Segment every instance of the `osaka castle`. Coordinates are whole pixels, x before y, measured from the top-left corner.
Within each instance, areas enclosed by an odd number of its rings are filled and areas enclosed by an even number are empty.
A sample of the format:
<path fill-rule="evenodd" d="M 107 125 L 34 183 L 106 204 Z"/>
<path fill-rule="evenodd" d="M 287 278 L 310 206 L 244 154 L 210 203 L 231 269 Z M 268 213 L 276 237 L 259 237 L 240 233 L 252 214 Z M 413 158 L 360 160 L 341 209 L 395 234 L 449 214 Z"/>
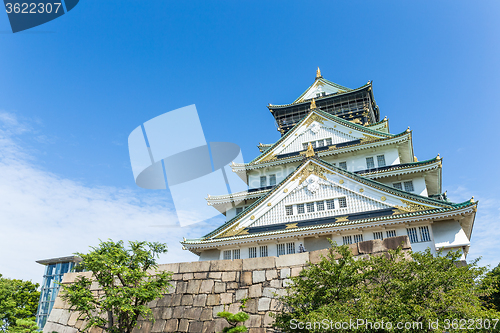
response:
<path fill-rule="evenodd" d="M 461 203 L 450 202 L 442 188 L 442 174 L 443 160 L 439 155 L 420 161 L 415 157 L 410 127 L 398 133 L 390 133 L 388 118 L 380 119 L 380 110 L 375 102 L 372 81 L 356 89 L 351 89 L 324 79 L 318 68 L 314 82 L 293 103 L 267 106 L 274 118 L 281 138 L 274 143 L 259 144 L 260 155 L 248 163 L 232 165 L 232 169 L 248 186 L 248 190 L 228 195 L 209 194 L 206 203 L 226 216 L 226 222 L 200 239 L 185 239 L 181 242 L 184 248 L 198 255 L 200 260 L 239 259 L 281 255 L 330 248 L 329 238 L 338 244 L 351 244 L 368 240 L 408 235 L 413 251 L 423 251 L 428 247 L 434 254 L 438 251 L 459 250 L 464 260 L 468 252 L 478 203 L 472 199 Z"/>

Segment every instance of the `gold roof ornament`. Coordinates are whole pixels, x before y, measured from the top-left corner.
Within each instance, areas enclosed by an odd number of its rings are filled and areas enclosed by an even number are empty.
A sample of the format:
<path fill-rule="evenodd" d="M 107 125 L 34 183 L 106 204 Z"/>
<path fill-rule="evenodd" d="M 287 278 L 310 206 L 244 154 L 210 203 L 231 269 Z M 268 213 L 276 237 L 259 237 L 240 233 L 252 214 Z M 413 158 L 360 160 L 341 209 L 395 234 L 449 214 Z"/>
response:
<path fill-rule="evenodd" d="M 440 155 L 439 152 L 436 158 L 438 160 L 442 159 L 440 157 Z"/>
<path fill-rule="evenodd" d="M 474 200 L 474 196 L 472 196 L 472 198 L 470 200 L 471 204 L 472 203 L 476 202 Z"/>
<path fill-rule="evenodd" d="M 311 110 L 316 109 L 316 105 L 314 97 L 311 102 L 310 108 Z"/>
<path fill-rule="evenodd" d="M 406 132 L 410 132 L 410 127 L 409 125 L 406 131 Z"/>
<path fill-rule="evenodd" d="M 311 143 L 309 143 L 308 146 L 308 148 L 306 152 L 306 157 L 313 157 L 315 154 L 314 149 Z"/>
<path fill-rule="evenodd" d="M 416 156 L 414 154 L 414 162 L 418 162 L 418 160 Z"/>
<path fill-rule="evenodd" d="M 318 78 L 322 78 L 321 72 L 319 67 L 318 66 L 316 73 L 316 80 Z"/>

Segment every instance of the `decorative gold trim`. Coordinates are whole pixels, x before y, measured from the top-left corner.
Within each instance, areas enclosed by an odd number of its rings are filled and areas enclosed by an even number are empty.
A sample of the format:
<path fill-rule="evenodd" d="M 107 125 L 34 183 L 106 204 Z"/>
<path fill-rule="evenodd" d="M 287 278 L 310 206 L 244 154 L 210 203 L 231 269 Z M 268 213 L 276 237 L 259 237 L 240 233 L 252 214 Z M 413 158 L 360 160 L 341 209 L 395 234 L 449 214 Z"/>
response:
<path fill-rule="evenodd" d="M 311 123 L 315 121 L 319 123 L 324 124 L 324 120 L 325 122 L 327 119 L 323 117 L 318 115 L 316 113 L 312 113 L 309 118 L 303 123 L 303 126 L 308 127 Z"/>
<path fill-rule="evenodd" d="M 321 72 L 319 67 L 318 66 L 316 73 L 316 78 L 322 78 Z"/>
<path fill-rule="evenodd" d="M 384 196 L 382 196 L 381 199 L 381 201 L 386 201 L 386 197 Z"/>
<path fill-rule="evenodd" d="M 343 178 L 342 180 L 341 178 L 339 181 L 339 184 L 343 184 L 344 182 Z"/>
<path fill-rule="evenodd" d="M 334 174 L 332 172 L 318 165 L 314 164 L 311 163 L 308 167 L 304 167 L 301 171 L 292 178 L 291 181 L 292 182 L 300 178 L 299 186 L 304 181 L 312 174 L 313 174 L 325 180 L 327 180 L 323 173 L 332 174 Z"/>
<path fill-rule="evenodd" d="M 289 223 L 291 224 L 286 224 L 285 230 L 286 229 L 293 229 L 298 227 L 297 224 L 299 223 Z"/>
<path fill-rule="evenodd" d="M 415 203 L 402 199 L 400 199 L 401 201 L 405 206 L 400 206 L 396 205 L 395 208 L 396 208 L 403 211 L 408 212 L 422 211 L 432 209 L 434 208 L 430 207 Z"/>
<path fill-rule="evenodd" d="M 349 131 L 349 134 L 352 134 L 352 131 Z"/>
<path fill-rule="evenodd" d="M 272 205 L 270 201 L 267 205 L 267 206 L 271 206 Z"/>
<path fill-rule="evenodd" d="M 364 191 L 363 187 L 362 189 L 361 187 L 359 190 L 360 193 L 363 193 Z"/>
<path fill-rule="evenodd" d="M 260 162 L 265 162 L 274 160 L 278 159 L 276 158 L 276 154 L 270 154 L 268 155 L 261 160 Z"/>
<path fill-rule="evenodd" d="M 236 234 L 238 235 L 248 235 L 249 233 L 247 228 L 245 228 L 240 232 Z"/>
<path fill-rule="evenodd" d="M 305 157 L 311 157 L 315 156 L 315 154 L 314 149 L 311 143 L 309 143 L 308 146 L 308 148 L 305 155 L 307 156 Z"/>
<path fill-rule="evenodd" d="M 348 216 L 344 216 L 340 217 L 337 217 L 335 223 L 344 222 L 348 222 L 349 220 L 348 221 Z"/>
<path fill-rule="evenodd" d="M 283 191 L 285 193 L 289 192 L 287 191 L 289 190 L 285 188 Z"/>
<path fill-rule="evenodd" d="M 361 143 L 363 143 L 373 141 L 380 139 L 380 138 L 373 136 L 365 134 L 363 134 L 363 138 L 361 138 Z"/>
<path fill-rule="evenodd" d="M 310 107 L 311 110 L 316 109 L 316 105 L 314 97 L 311 102 Z"/>
<path fill-rule="evenodd" d="M 398 215 L 407 213 L 408 212 L 400 209 L 396 209 L 393 213 L 392 215 Z"/>
<path fill-rule="evenodd" d="M 253 215 L 249 218 L 252 220 L 256 219 L 255 218 L 255 216 Z"/>

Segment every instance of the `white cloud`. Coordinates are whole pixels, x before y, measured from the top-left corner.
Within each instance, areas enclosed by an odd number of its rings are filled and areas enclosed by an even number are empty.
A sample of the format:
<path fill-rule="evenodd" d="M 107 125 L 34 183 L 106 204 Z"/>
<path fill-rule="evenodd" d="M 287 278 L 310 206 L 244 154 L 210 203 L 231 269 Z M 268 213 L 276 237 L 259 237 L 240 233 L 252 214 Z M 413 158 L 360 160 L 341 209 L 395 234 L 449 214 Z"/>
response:
<path fill-rule="evenodd" d="M 26 279 L 41 283 L 44 267 L 34 262 L 37 260 L 71 255 L 75 252 L 87 252 L 90 246 L 98 245 L 99 239 L 160 241 L 169 244 L 169 253 L 161 258 L 161 263 L 190 261 L 197 260 L 197 256 L 181 249 L 179 242 L 184 237 L 199 237 L 201 227 L 179 228 L 176 217 L 169 203 L 157 196 L 151 195 L 151 200 L 141 200 L 134 191 L 108 187 L 89 187 L 70 179 L 66 179 L 37 167 L 36 162 L 17 138 L 18 134 L 31 134 L 30 127 L 23 124 L 12 113 L 0 112 L 0 273 L 6 277 Z M 165 226 L 160 228 L 151 226 Z"/>

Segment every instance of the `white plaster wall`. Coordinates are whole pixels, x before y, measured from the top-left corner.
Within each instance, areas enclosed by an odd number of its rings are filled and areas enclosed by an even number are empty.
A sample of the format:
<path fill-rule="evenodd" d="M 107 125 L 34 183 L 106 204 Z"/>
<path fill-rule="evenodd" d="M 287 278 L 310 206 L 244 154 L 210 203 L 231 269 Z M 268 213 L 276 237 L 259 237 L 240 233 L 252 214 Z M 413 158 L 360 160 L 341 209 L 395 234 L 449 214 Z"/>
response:
<path fill-rule="evenodd" d="M 269 186 L 269 175 L 274 174 L 276 175 L 276 184 L 278 184 L 298 167 L 300 163 L 292 163 L 290 164 L 264 168 L 253 170 L 248 171 L 249 189 L 260 188 L 260 176 L 266 176 L 267 182 L 267 186 Z"/>
<path fill-rule="evenodd" d="M 406 176 L 400 180 L 397 180 L 399 179 L 393 177 L 389 178 L 383 178 L 377 179 L 377 181 L 393 188 L 393 184 L 396 183 L 401 182 L 404 190 L 404 184 L 402 184 L 406 181 L 412 180 L 414 188 L 414 191 L 410 193 L 413 193 L 428 197 L 428 194 L 424 176 L 420 176 L 412 178 L 407 178 L 412 176 L 410 174 L 410 176 Z"/>
<path fill-rule="evenodd" d="M 260 257 L 260 246 L 266 246 L 267 244 L 268 250 L 268 256 L 278 256 L 277 247 L 278 242 L 274 241 L 272 242 L 258 242 L 243 245 L 239 247 L 233 246 L 221 247 L 219 257 L 218 259 L 223 260 L 224 258 L 224 251 L 229 250 L 240 249 L 240 259 L 245 259 L 249 258 L 249 250 L 252 246 L 257 248 L 257 257 Z M 304 244 L 304 239 L 302 238 L 296 239 L 298 238 L 292 238 L 288 239 L 283 239 L 279 242 L 284 244 L 289 243 L 295 243 L 295 253 L 298 253 L 299 247 L 300 244 Z M 212 259 L 204 259 L 208 256 L 200 256 L 200 261 L 209 260 L 214 260 Z M 286 250 L 286 244 L 285 247 Z"/>
<path fill-rule="evenodd" d="M 447 248 L 455 248 L 470 245 L 470 242 L 462 228 L 458 222 L 453 220 L 447 221 L 439 221 L 435 222 L 432 226 L 436 248 L 446 247 Z"/>

